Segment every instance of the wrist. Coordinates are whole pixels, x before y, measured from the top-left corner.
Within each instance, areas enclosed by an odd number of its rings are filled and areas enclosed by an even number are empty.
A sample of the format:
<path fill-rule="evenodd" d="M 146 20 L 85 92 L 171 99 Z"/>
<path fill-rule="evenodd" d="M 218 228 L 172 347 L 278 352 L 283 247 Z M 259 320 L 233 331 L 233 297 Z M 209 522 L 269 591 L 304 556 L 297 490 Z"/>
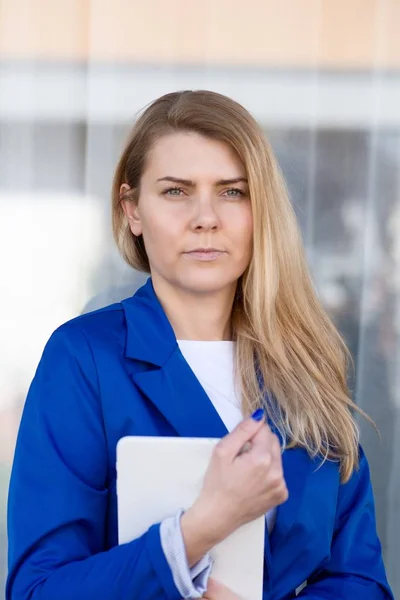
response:
<path fill-rule="evenodd" d="M 215 507 L 221 504 L 216 500 L 210 505 L 202 502 L 198 499 L 181 517 L 181 525 L 182 535 L 184 540 L 188 558 L 192 558 L 193 564 L 199 560 L 216 545 L 228 537 L 241 523 L 233 524 L 233 520 L 228 518 L 228 512 L 227 507 L 222 511 L 217 511 Z"/>
<path fill-rule="evenodd" d="M 180 522 L 183 540 L 185 545 L 186 553 L 190 568 L 195 564 L 216 545 L 224 538 L 214 525 L 214 520 L 210 513 L 203 507 L 195 504 L 183 514 Z"/>

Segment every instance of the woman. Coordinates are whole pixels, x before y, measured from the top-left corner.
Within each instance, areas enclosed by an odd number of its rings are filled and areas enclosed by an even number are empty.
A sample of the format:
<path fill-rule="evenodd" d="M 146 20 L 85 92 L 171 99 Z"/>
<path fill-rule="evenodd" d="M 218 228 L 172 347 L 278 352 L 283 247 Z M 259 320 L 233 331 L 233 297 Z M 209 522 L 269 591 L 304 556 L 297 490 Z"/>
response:
<path fill-rule="evenodd" d="M 18 437 L 10 488 L 9 509 L 10 567 L 6 600 L 135 600 L 195 598 L 235 600 L 234 594 L 210 578 L 209 550 L 241 525 L 266 513 L 264 599 L 285 600 L 292 598 L 381 600 L 392 598 L 384 570 L 376 528 L 369 471 L 351 412 L 354 407 L 346 387 L 346 352 L 341 339 L 321 307 L 312 288 L 294 215 L 276 161 L 257 123 L 240 105 L 214 92 L 185 92 L 169 94 L 151 104 L 136 124 L 116 170 L 113 191 L 113 229 L 118 246 L 129 266 L 151 273 L 151 279 L 130 299 L 66 323 L 50 337 L 29 392 Z M 160 435 L 220 437 L 198 498 L 187 512 L 170 517 L 130 543 L 117 546 L 115 447 L 124 435 Z"/>

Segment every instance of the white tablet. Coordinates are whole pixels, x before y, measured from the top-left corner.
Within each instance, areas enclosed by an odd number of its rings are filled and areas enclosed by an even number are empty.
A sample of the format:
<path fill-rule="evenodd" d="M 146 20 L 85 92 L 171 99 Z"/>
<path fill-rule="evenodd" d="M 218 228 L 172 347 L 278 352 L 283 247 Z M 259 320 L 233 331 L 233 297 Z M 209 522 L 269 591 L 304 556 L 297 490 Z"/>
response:
<path fill-rule="evenodd" d="M 117 446 L 117 483 L 119 543 L 125 543 L 142 535 L 150 526 L 191 506 L 200 492 L 203 478 L 211 457 L 212 449 L 219 439 L 167 437 L 143 437 L 129 436 L 121 439 Z M 265 518 L 263 515 L 254 521 L 241 527 L 211 551 L 214 562 L 212 576 L 232 590 L 244 600 L 262 600 L 264 552 Z"/>

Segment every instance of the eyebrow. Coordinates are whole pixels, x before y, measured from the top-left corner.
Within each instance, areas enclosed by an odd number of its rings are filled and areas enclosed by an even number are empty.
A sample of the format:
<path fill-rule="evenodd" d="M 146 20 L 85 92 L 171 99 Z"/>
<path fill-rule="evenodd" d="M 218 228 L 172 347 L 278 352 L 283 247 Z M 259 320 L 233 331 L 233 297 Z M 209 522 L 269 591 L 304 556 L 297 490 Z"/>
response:
<path fill-rule="evenodd" d="M 170 176 L 165 176 L 165 177 L 157 179 L 157 182 L 166 181 L 177 183 L 190 187 L 194 187 L 197 185 L 193 181 L 174 177 Z M 218 186 L 234 184 L 242 182 L 243 183 L 248 184 L 247 178 L 241 177 L 229 179 L 221 179 L 215 182 L 215 185 Z"/>

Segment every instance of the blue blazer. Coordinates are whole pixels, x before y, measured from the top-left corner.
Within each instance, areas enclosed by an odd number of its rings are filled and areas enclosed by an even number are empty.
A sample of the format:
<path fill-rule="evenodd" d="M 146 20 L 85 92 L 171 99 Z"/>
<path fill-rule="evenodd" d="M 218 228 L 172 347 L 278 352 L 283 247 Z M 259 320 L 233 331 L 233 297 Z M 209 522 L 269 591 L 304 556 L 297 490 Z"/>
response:
<path fill-rule="evenodd" d="M 141 537 L 129 543 L 117 546 L 116 447 L 119 438 L 128 435 L 222 437 L 227 430 L 206 394 L 181 354 L 172 329 L 149 280 L 132 298 L 93 313 L 81 316 L 60 327 L 47 343 L 27 398 L 18 436 L 9 492 L 9 571 L 6 600 L 179 600 L 180 596 L 161 548 L 158 523 Z M 376 531 L 373 498 L 367 461 L 360 449 L 360 468 L 346 485 L 340 485 L 337 463 L 312 460 L 302 448 L 283 452 L 284 471 L 290 495 L 288 501 L 278 508 L 275 527 L 265 546 L 264 600 L 288 600 L 295 597 L 295 590 L 307 579 L 308 585 L 298 597 L 316 600 L 330 599 L 393 600 L 387 581 Z"/>

